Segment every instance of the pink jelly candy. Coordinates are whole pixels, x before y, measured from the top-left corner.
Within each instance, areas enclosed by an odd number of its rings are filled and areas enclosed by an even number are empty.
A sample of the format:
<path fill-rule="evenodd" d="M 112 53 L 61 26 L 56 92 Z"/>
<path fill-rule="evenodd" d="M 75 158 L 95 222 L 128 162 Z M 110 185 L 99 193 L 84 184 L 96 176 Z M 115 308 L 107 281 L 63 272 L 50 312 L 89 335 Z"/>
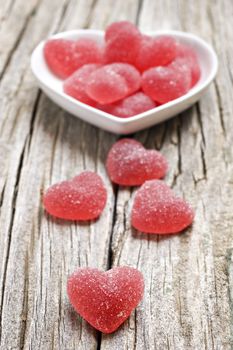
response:
<path fill-rule="evenodd" d="M 94 72 L 96 69 L 100 68 L 100 64 L 88 64 L 83 66 L 76 71 L 69 77 L 66 79 L 63 85 L 63 89 L 65 93 L 82 102 L 86 104 L 90 105 L 94 107 L 96 106 L 96 102 L 89 97 L 86 93 L 85 89 L 87 80 L 89 78 L 90 74 Z"/>
<path fill-rule="evenodd" d="M 144 92 L 154 100 L 162 104 L 168 102 L 177 98 L 187 93 L 191 86 L 191 73 L 189 69 L 185 70 L 184 74 L 184 70 L 176 69 L 170 65 L 166 67 L 158 67 L 152 68 L 144 72 L 142 78 L 142 88 Z"/>
<path fill-rule="evenodd" d="M 113 64 L 106 65 L 98 69 L 89 76 L 86 86 L 86 92 L 90 98 L 101 104 L 108 104 L 122 99 L 128 95 L 138 90 L 140 86 L 140 75 L 138 71 L 131 65 L 123 63 L 119 63 Z"/>
<path fill-rule="evenodd" d="M 156 179 L 164 177 L 166 173 L 168 167 L 166 159 L 162 155 L 162 154 L 155 150 L 146 150 L 141 143 L 135 140 L 127 138 L 125 138 L 118 141 L 113 145 L 108 154 L 107 158 L 106 167 L 111 181 L 120 185 L 131 186 L 141 185 L 143 183 L 147 180 L 152 179 Z"/>
<path fill-rule="evenodd" d="M 134 94 L 125 98 L 124 99 L 113 104 L 98 106 L 96 107 L 108 113 L 118 117 L 125 118 L 133 116 L 139 114 L 156 107 L 156 103 L 149 97 L 142 92 L 138 92 Z"/>
<path fill-rule="evenodd" d="M 191 207 L 183 199 L 176 197 L 172 190 L 163 182 L 159 180 L 151 180 L 145 182 L 137 192 L 134 200 L 132 212 L 132 226 L 138 230 L 146 233 L 161 234 L 168 234 L 177 233 L 183 230 L 191 224 L 194 217 L 194 213 Z"/>
<path fill-rule="evenodd" d="M 110 65 L 108 65 L 113 71 L 121 76 L 125 79 L 129 92 L 129 94 L 131 94 L 139 90 L 141 82 L 141 76 L 138 70 L 132 65 L 125 63 L 114 63 Z"/>
<path fill-rule="evenodd" d="M 177 49 L 176 58 L 173 63 L 179 65 L 184 66 L 188 66 L 191 71 L 191 86 L 194 86 L 200 78 L 201 72 L 197 56 L 195 52 L 191 47 L 183 45 L 179 43 L 177 45 Z"/>
<path fill-rule="evenodd" d="M 142 299 L 144 290 L 144 281 L 141 272 L 134 268 L 133 267 L 116 267 L 106 272 L 99 271 L 98 269 L 92 268 L 78 268 L 69 278 L 67 284 L 67 293 L 70 301 L 75 310 L 89 323 L 98 330 L 104 333 L 112 333 L 127 319 Z"/>
<path fill-rule="evenodd" d="M 106 63 L 119 62 L 123 62 L 133 64 L 135 63 L 135 58 L 137 54 L 140 47 L 141 35 L 139 31 L 134 24 L 126 21 L 117 22 L 113 23 L 107 27 L 105 34 L 106 45 L 105 50 L 105 59 Z"/>
<path fill-rule="evenodd" d="M 63 39 L 51 39 L 46 42 L 44 48 L 44 56 L 47 64 L 51 71 L 57 76 L 62 79 L 67 78 L 79 68 L 85 64 L 92 63 L 101 63 L 103 59 L 103 48 L 97 43 L 93 40 L 89 39 L 80 39 L 76 41 L 69 40 Z"/>
<path fill-rule="evenodd" d="M 176 56 L 176 40 L 169 36 L 165 36 L 154 38 L 144 35 L 142 38 L 140 48 L 136 60 L 136 66 L 140 71 L 144 71 L 150 68 L 158 66 L 163 66 L 167 65 L 172 62 L 172 61 Z"/>
<path fill-rule="evenodd" d="M 102 180 L 98 174 L 90 171 L 85 171 L 80 174 L 69 181 L 65 181 L 51 186 L 44 195 L 43 200 L 44 207 L 49 214 L 62 219 L 71 220 L 89 220 L 97 218 L 102 212 L 105 206 L 107 197 L 107 193 Z"/>

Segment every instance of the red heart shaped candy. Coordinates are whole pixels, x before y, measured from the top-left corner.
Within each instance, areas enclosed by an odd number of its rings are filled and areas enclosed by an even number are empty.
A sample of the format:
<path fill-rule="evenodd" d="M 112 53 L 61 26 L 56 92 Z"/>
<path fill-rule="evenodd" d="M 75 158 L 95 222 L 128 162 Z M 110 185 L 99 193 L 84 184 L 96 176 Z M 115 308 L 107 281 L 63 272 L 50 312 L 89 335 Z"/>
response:
<path fill-rule="evenodd" d="M 91 63 L 101 63 L 103 59 L 103 50 L 101 46 L 92 39 L 87 39 L 81 38 L 77 40 L 57 39 L 51 39 L 46 42 L 44 46 L 44 54 L 45 60 L 50 70 L 57 76 L 62 79 L 66 79 L 68 77 L 83 65 Z"/>
<path fill-rule="evenodd" d="M 46 192 L 43 198 L 43 204 L 48 213 L 56 217 L 68 220 L 89 220 L 97 218 L 101 213 L 106 205 L 107 193 L 102 180 L 98 174 L 90 171 L 86 171 L 68 181 L 61 182 L 50 187 Z"/>
<path fill-rule="evenodd" d="M 106 272 L 103 272 L 93 268 L 78 268 L 69 278 L 67 284 L 67 291 L 70 302 L 78 313 L 88 322 L 94 327 L 104 333 L 111 333 L 114 331 L 128 318 L 132 311 L 138 304 L 142 298 L 144 289 L 144 283 L 142 274 L 137 269 L 129 267 L 116 267 Z"/>
<path fill-rule="evenodd" d="M 106 165 L 109 176 L 112 181 L 120 185 L 131 186 L 141 185 L 143 183 L 147 180 L 154 179 L 158 179 L 164 177 L 166 173 L 168 167 L 166 159 L 162 155 L 162 154 L 155 150 L 146 150 L 141 143 L 137 141 L 132 139 L 124 138 L 115 143 L 110 150 L 108 154 L 107 161 Z"/>
<path fill-rule="evenodd" d="M 194 213 L 191 207 L 183 199 L 176 197 L 172 190 L 163 182 L 159 180 L 152 180 L 150 181 L 146 181 L 140 189 L 136 193 L 133 205 L 132 214 L 132 226 L 138 230 L 146 233 L 163 234 L 168 234 L 180 232 L 192 223 L 194 217 Z"/>

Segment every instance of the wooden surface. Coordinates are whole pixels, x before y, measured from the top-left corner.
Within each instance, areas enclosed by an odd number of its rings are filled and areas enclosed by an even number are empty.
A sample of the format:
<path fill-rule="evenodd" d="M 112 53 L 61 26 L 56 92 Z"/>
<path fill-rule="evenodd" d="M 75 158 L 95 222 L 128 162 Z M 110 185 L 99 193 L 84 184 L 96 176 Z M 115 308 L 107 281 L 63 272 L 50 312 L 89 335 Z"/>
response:
<path fill-rule="evenodd" d="M 0 183 L 0 349 L 64 350 L 83 349 L 119 350 L 134 349 L 183 350 L 222 349 L 227 350 L 232 348 L 233 250 L 233 92 L 233 37 L 232 32 L 233 2 L 229 0 L 212 1 L 208 0 L 187 1 L 155 0 L 0 0 Z M 218 77 L 198 104 L 184 113 L 163 124 L 133 135 L 147 147 L 158 149 L 169 159 L 170 169 L 166 181 L 179 194 L 184 196 L 195 208 L 196 214 L 194 225 L 183 234 L 170 237 L 141 234 L 131 229 L 129 220 L 134 190 L 128 188 L 112 187 L 106 174 L 104 163 L 108 149 L 118 137 L 95 128 L 66 113 L 55 105 L 38 90 L 29 66 L 30 54 L 39 41 L 54 32 L 74 28 L 104 28 L 111 21 L 127 19 L 137 23 L 142 30 L 170 28 L 190 31 L 201 36 L 214 46 L 218 53 L 220 62 Z M 118 331 L 110 335 L 101 335 L 74 313 L 67 300 L 66 291 L 66 281 L 68 274 L 78 266 L 89 266 L 108 269 L 112 266 L 125 264 L 139 268 L 144 275 L 146 286 L 144 299 L 137 309 Z M 84 169 L 96 170 L 103 177 L 109 193 L 107 206 L 100 220 L 90 225 L 71 224 L 54 221 L 46 216 L 41 205 L 41 193 L 52 183 L 74 176 Z"/>

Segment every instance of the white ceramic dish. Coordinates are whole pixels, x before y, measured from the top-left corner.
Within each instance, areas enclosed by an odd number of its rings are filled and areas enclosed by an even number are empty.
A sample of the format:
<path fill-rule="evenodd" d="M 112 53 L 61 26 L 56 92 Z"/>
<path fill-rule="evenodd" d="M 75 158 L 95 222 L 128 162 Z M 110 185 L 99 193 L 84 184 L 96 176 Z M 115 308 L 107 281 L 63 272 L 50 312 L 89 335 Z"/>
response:
<path fill-rule="evenodd" d="M 159 123 L 185 110 L 197 101 L 201 96 L 214 78 L 217 72 L 218 62 L 216 54 L 210 45 L 200 38 L 190 33 L 168 30 L 170 31 L 160 31 L 148 33 L 150 36 L 170 35 L 174 37 L 182 43 L 191 45 L 194 49 L 199 59 L 202 74 L 198 83 L 185 95 L 177 99 L 151 110 L 126 119 L 118 118 L 82 103 L 63 93 L 62 86 L 62 81 L 53 75 L 48 68 L 44 60 L 43 51 L 44 41 L 39 44 L 32 53 L 31 60 L 31 67 L 41 89 L 58 105 L 67 111 L 83 120 L 110 132 L 121 134 L 129 134 Z M 52 38 L 64 38 L 68 39 L 87 38 L 91 38 L 99 42 L 103 42 L 103 32 L 96 30 L 73 30 L 54 35 Z"/>

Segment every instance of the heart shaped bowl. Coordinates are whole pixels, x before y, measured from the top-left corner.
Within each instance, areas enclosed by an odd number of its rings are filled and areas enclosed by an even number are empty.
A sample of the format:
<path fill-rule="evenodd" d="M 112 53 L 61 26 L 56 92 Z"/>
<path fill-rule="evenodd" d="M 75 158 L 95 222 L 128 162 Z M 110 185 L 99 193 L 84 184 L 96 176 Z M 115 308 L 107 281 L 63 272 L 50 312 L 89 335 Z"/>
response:
<path fill-rule="evenodd" d="M 109 114 L 87 105 L 65 94 L 62 87 L 63 81 L 57 78 L 48 68 L 43 55 L 43 49 L 45 41 L 40 42 L 33 52 L 31 58 L 31 69 L 37 80 L 40 87 L 48 97 L 65 110 L 85 121 L 98 127 L 111 132 L 119 134 L 129 134 L 159 123 L 183 111 L 188 108 L 198 100 L 207 88 L 216 75 L 218 66 L 218 62 L 216 54 L 212 47 L 200 38 L 190 33 L 170 30 L 165 31 L 159 31 L 146 33 L 154 37 L 164 35 L 172 36 L 180 42 L 191 46 L 195 51 L 199 60 L 201 71 L 201 76 L 198 82 L 189 92 L 177 99 L 155 108 L 131 117 L 123 119 Z M 104 35 L 103 31 L 85 29 L 85 30 L 80 29 L 60 33 L 52 36 L 51 38 L 61 38 L 74 40 L 80 38 L 91 38 L 100 43 L 104 41 Z"/>

